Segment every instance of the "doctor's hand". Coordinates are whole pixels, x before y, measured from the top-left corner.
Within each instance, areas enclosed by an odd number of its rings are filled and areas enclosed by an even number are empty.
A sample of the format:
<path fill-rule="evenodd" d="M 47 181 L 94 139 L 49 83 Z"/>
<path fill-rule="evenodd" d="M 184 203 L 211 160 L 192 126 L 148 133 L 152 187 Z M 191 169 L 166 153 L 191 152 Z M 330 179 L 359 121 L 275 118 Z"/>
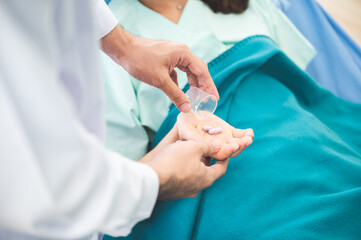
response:
<path fill-rule="evenodd" d="M 192 140 L 200 142 L 205 141 L 212 142 L 216 148 L 214 153 L 209 156 L 211 157 L 220 160 L 226 159 L 230 157 L 236 157 L 246 148 L 253 142 L 254 134 L 252 129 L 248 129 L 244 130 L 235 128 L 230 125 L 226 122 L 215 115 L 211 115 L 208 119 L 204 120 L 198 120 L 195 115 L 191 112 L 187 113 L 180 113 L 178 116 L 177 123 L 178 135 L 180 140 Z M 203 129 L 204 126 L 216 128 L 221 128 L 222 132 L 215 134 L 209 134 L 207 131 Z"/>
<path fill-rule="evenodd" d="M 180 43 L 168 41 L 161 41 L 139 38 L 134 36 L 127 32 L 118 25 L 107 35 L 101 39 L 101 46 L 102 50 L 134 77 L 139 80 L 162 90 L 182 112 L 190 112 L 190 102 L 182 90 L 178 87 L 177 74 L 174 68 L 178 68 L 187 73 L 187 75 L 190 87 L 197 87 L 219 98 L 218 92 L 209 73 L 207 64 L 193 54 L 187 46 Z"/>
<path fill-rule="evenodd" d="M 145 161 L 141 160 L 140 162 L 146 163 L 156 171 L 159 177 L 159 181 L 160 185 L 158 197 L 159 200 L 177 199 L 181 198 L 194 197 L 202 190 L 212 185 L 214 181 L 221 177 L 226 173 L 228 161 L 219 161 L 211 167 L 204 163 L 206 157 L 212 155 L 214 152 L 214 148 L 212 144 L 208 142 L 182 141 L 178 141 L 166 146 L 159 151 L 153 156 Z"/>

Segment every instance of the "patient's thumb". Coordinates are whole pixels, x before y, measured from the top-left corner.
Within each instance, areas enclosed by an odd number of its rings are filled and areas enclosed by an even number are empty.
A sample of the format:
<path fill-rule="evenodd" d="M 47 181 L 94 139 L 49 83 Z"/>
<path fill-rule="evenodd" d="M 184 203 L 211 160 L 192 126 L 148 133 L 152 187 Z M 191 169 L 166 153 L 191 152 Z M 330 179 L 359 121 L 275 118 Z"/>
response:
<path fill-rule="evenodd" d="M 162 90 L 170 99 L 176 106 L 180 111 L 185 113 L 189 112 L 191 108 L 189 100 L 185 94 L 178 86 L 175 82 L 174 83 L 170 77 L 167 78 L 170 78 L 166 80 L 164 85 L 162 88 Z"/>

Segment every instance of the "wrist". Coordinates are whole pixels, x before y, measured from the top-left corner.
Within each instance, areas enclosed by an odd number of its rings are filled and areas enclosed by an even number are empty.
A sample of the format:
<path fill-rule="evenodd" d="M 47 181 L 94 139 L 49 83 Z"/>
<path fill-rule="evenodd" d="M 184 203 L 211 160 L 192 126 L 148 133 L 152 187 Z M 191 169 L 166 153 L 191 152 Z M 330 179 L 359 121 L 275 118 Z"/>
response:
<path fill-rule="evenodd" d="M 169 170 L 166 170 L 164 171 L 163 167 L 158 165 L 151 161 L 151 162 L 144 163 L 152 168 L 157 175 L 158 177 L 159 188 L 158 191 L 158 199 L 161 200 L 164 198 L 164 193 L 168 191 L 168 187 L 170 180 L 170 175 Z"/>
<path fill-rule="evenodd" d="M 134 41 L 136 37 L 131 34 L 123 29 L 120 25 L 117 25 L 113 30 L 102 38 L 100 42 L 101 44 L 101 50 L 105 53 L 111 58 L 118 64 L 124 67 L 126 56 L 128 55 L 128 51 L 132 49 L 131 45 L 132 46 Z"/>

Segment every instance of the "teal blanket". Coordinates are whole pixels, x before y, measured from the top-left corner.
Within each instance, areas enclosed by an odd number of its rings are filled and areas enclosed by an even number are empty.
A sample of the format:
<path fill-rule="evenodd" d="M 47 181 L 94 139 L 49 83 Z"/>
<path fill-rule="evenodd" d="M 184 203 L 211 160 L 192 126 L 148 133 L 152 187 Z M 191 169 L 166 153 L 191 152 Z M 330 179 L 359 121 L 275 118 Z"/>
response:
<path fill-rule="evenodd" d="M 259 36 L 249 38 L 239 43 L 209 64 L 211 74 L 218 88 L 221 98 L 215 114 L 238 128 L 253 128 L 255 133 L 254 143 L 239 156 L 230 161 L 227 174 L 193 199 L 158 202 L 150 219 L 139 223 L 128 238 L 133 239 L 179 240 L 192 239 L 361 239 L 361 106 L 338 98 L 315 83 L 313 79 L 300 69 L 266 37 Z M 160 141 L 175 123 L 178 112 L 177 108 L 172 108 L 168 117 L 157 134 L 156 142 Z"/>

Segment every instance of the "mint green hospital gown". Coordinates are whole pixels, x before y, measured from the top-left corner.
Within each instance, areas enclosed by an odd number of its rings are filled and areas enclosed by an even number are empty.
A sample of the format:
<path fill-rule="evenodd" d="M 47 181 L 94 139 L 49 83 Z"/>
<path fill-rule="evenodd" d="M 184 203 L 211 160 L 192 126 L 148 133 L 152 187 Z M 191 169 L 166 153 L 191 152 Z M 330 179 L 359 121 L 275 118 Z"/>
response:
<path fill-rule="evenodd" d="M 173 23 L 161 15 L 149 9 L 136 0 L 113 0 L 109 6 L 121 25 L 128 31 L 137 36 L 153 39 L 178 41 L 187 44 L 193 53 L 205 61 L 209 62 L 241 40 L 254 35 L 264 35 L 270 37 L 300 68 L 305 69 L 316 53 L 312 46 L 280 11 L 268 0 L 250 0 L 249 8 L 243 14 L 215 14 L 204 4 L 198 0 L 188 0 L 178 24 Z M 133 160 L 137 160 L 146 154 L 150 142 L 163 121 L 168 114 L 171 102 L 163 92 L 151 86 L 145 84 L 133 78 L 124 70 L 103 54 L 102 60 L 106 99 L 106 116 L 107 124 L 106 141 L 107 147 Z M 183 88 L 187 82 L 186 75 L 178 70 L 179 87 Z"/>

